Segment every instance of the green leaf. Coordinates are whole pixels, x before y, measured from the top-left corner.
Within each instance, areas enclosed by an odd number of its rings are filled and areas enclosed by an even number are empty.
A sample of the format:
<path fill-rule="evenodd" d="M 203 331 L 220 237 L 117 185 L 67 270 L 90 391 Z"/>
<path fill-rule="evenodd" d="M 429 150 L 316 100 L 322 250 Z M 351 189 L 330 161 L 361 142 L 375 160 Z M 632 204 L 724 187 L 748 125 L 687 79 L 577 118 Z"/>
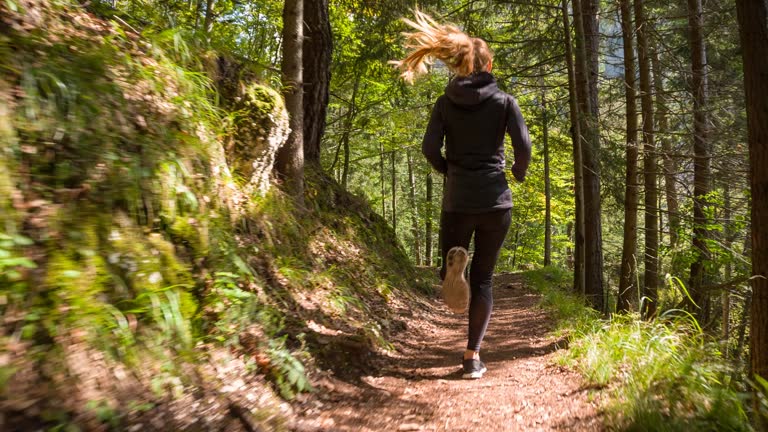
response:
<path fill-rule="evenodd" d="M 0 268 L 5 267 L 14 267 L 37 268 L 36 264 L 28 258 L 20 257 L 4 259 L 0 260 Z M 0 258 L 4 258 L 1 255 Z"/>
<path fill-rule="evenodd" d="M 12 12 L 17 13 L 19 12 L 19 7 L 17 3 L 12 0 L 6 0 L 6 3 L 8 7 Z"/>
<path fill-rule="evenodd" d="M 71 278 L 73 279 L 81 276 L 82 272 L 75 270 L 66 270 L 62 272 L 63 277 Z"/>
<path fill-rule="evenodd" d="M 13 241 L 17 244 L 15 245 L 24 246 L 29 246 L 34 244 L 34 241 L 24 236 L 18 235 L 13 235 Z"/>

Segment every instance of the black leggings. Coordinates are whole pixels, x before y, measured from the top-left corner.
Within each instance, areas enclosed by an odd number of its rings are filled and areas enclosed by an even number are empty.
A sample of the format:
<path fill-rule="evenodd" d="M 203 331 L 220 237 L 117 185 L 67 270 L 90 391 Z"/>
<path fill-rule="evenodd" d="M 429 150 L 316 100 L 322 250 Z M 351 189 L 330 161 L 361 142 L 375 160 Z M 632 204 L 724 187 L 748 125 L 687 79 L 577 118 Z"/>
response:
<path fill-rule="evenodd" d="M 478 351 L 489 322 L 493 303 L 492 290 L 492 281 L 493 271 L 506 236 L 511 223 L 511 209 L 506 209 L 486 213 L 476 214 L 456 213 L 443 211 L 441 215 L 441 249 L 442 257 L 441 280 L 445 278 L 446 270 L 445 263 L 446 254 L 452 247 L 459 246 L 468 249 L 473 233 L 474 235 L 474 251 L 469 273 L 469 282 L 471 289 L 471 299 L 469 309 L 468 342 L 467 350 Z"/>

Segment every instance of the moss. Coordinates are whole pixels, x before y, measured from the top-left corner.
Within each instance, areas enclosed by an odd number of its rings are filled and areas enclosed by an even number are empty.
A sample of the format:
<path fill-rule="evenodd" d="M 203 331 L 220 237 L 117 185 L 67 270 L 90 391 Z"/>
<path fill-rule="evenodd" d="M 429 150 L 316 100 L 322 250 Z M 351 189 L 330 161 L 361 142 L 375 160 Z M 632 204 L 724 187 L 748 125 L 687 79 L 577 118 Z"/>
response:
<path fill-rule="evenodd" d="M 46 317 L 49 330 L 55 330 L 59 324 L 64 323 L 79 326 L 88 329 L 100 329 L 111 316 L 105 306 L 110 300 L 108 295 L 112 290 L 113 280 L 106 261 L 97 253 L 99 244 L 95 226 L 86 225 L 79 231 L 69 232 L 69 242 L 48 252 L 49 259 L 45 268 L 46 273 L 44 285 L 48 291 L 48 299 L 51 303 L 50 314 Z"/>
<path fill-rule="evenodd" d="M 198 307 L 190 291 L 195 284 L 188 264 L 181 261 L 176 254 L 174 245 L 156 233 L 144 234 L 141 229 L 123 214 L 116 214 L 115 223 L 111 226 L 108 241 L 109 261 L 116 270 L 122 282 L 130 289 L 132 299 L 128 302 L 135 311 L 147 311 L 151 306 L 150 294 L 160 293 L 171 287 L 179 287 L 180 307 L 185 318 L 191 318 Z"/>
<path fill-rule="evenodd" d="M 168 229 L 170 235 L 175 243 L 181 244 L 189 247 L 196 259 L 202 258 L 208 255 L 210 246 L 208 235 L 208 225 L 207 220 L 194 219 L 190 217 L 178 216 L 173 221 Z"/>
<path fill-rule="evenodd" d="M 15 226 L 19 219 L 18 212 L 13 209 L 11 200 L 14 192 L 14 181 L 11 173 L 16 171 L 12 163 L 13 159 L 12 154 L 17 142 L 17 138 L 11 122 L 11 112 L 9 108 L 11 98 L 9 92 L 9 84 L 0 77 L 0 232 L 9 230 L 7 224 L 11 224 Z"/>
<path fill-rule="evenodd" d="M 257 83 L 253 83 L 246 87 L 243 105 L 247 108 L 250 118 L 266 120 L 269 115 L 273 114 L 276 110 L 280 110 L 284 109 L 284 102 L 281 95 L 278 92 L 271 88 Z"/>
<path fill-rule="evenodd" d="M 153 247 L 152 253 L 159 252 L 158 260 L 162 267 L 162 273 L 164 278 L 169 281 L 171 285 L 179 287 L 179 307 L 183 317 L 187 319 L 191 319 L 197 311 L 198 306 L 194 296 L 190 293 L 190 289 L 194 286 L 195 282 L 190 272 L 188 265 L 184 263 L 176 256 L 174 245 L 155 233 L 148 237 L 149 244 Z"/>
<path fill-rule="evenodd" d="M 235 114 L 235 133 L 233 139 L 227 146 L 227 158 L 233 171 L 238 174 L 248 183 L 263 195 L 269 188 L 269 174 L 272 169 L 276 152 L 287 138 L 288 130 L 288 117 L 282 97 L 275 90 L 257 83 L 253 83 L 247 86 L 239 99 L 233 104 L 232 108 Z"/>

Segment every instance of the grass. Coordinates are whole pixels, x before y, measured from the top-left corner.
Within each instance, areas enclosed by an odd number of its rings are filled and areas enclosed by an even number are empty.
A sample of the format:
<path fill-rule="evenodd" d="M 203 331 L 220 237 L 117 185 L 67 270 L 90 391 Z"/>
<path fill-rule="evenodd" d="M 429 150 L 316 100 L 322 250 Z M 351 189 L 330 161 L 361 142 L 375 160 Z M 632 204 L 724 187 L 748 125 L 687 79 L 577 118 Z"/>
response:
<path fill-rule="evenodd" d="M 528 284 L 543 295 L 542 306 L 550 310 L 559 323 L 558 332 L 568 335 L 570 349 L 563 352 L 558 361 L 579 371 L 585 379 L 587 385 L 605 390 L 603 403 L 606 425 L 610 430 L 644 431 L 752 431 L 746 407 L 746 395 L 739 390 L 744 387 L 733 381 L 734 369 L 721 354 L 717 344 L 706 335 L 689 315 L 672 310 L 653 321 L 643 321 L 636 315 L 616 315 L 608 319 L 599 319 L 596 313 L 585 306 L 583 301 L 569 291 L 570 274 L 559 269 L 545 268 L 526 273 Z"/>

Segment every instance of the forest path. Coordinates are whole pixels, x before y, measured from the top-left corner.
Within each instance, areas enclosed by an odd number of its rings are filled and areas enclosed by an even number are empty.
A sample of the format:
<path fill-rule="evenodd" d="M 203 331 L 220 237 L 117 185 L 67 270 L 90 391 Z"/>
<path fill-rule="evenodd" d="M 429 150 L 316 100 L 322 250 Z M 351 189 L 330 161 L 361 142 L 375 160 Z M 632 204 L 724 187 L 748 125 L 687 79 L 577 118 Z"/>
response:
<path fill-rule="evenodd" d="M 577 374 L 554 365 L 553 358 L 560 342 L 548 335 L 554 323 L 537 305 L 540 297 L 525 289 L 521 275 L 503 274 L 494 279 L 494 311 L 480 354 L 489 369 L 481 380 L 461 380 L 460 361 L 466 342 L 466 317 L 450 313 L 437 296 L 418 308 L 413 317 L 404 317 L 408 329 L 400 334 L 397 343 L 398 353 L 385 356 L 375 373 L 350 380 L 330 379 L 320 383 L 317 394 L 302 407 L 296 431 L 545 431 L 549 430 L 596 431 L 604 429 L 598 411 Z"/>

